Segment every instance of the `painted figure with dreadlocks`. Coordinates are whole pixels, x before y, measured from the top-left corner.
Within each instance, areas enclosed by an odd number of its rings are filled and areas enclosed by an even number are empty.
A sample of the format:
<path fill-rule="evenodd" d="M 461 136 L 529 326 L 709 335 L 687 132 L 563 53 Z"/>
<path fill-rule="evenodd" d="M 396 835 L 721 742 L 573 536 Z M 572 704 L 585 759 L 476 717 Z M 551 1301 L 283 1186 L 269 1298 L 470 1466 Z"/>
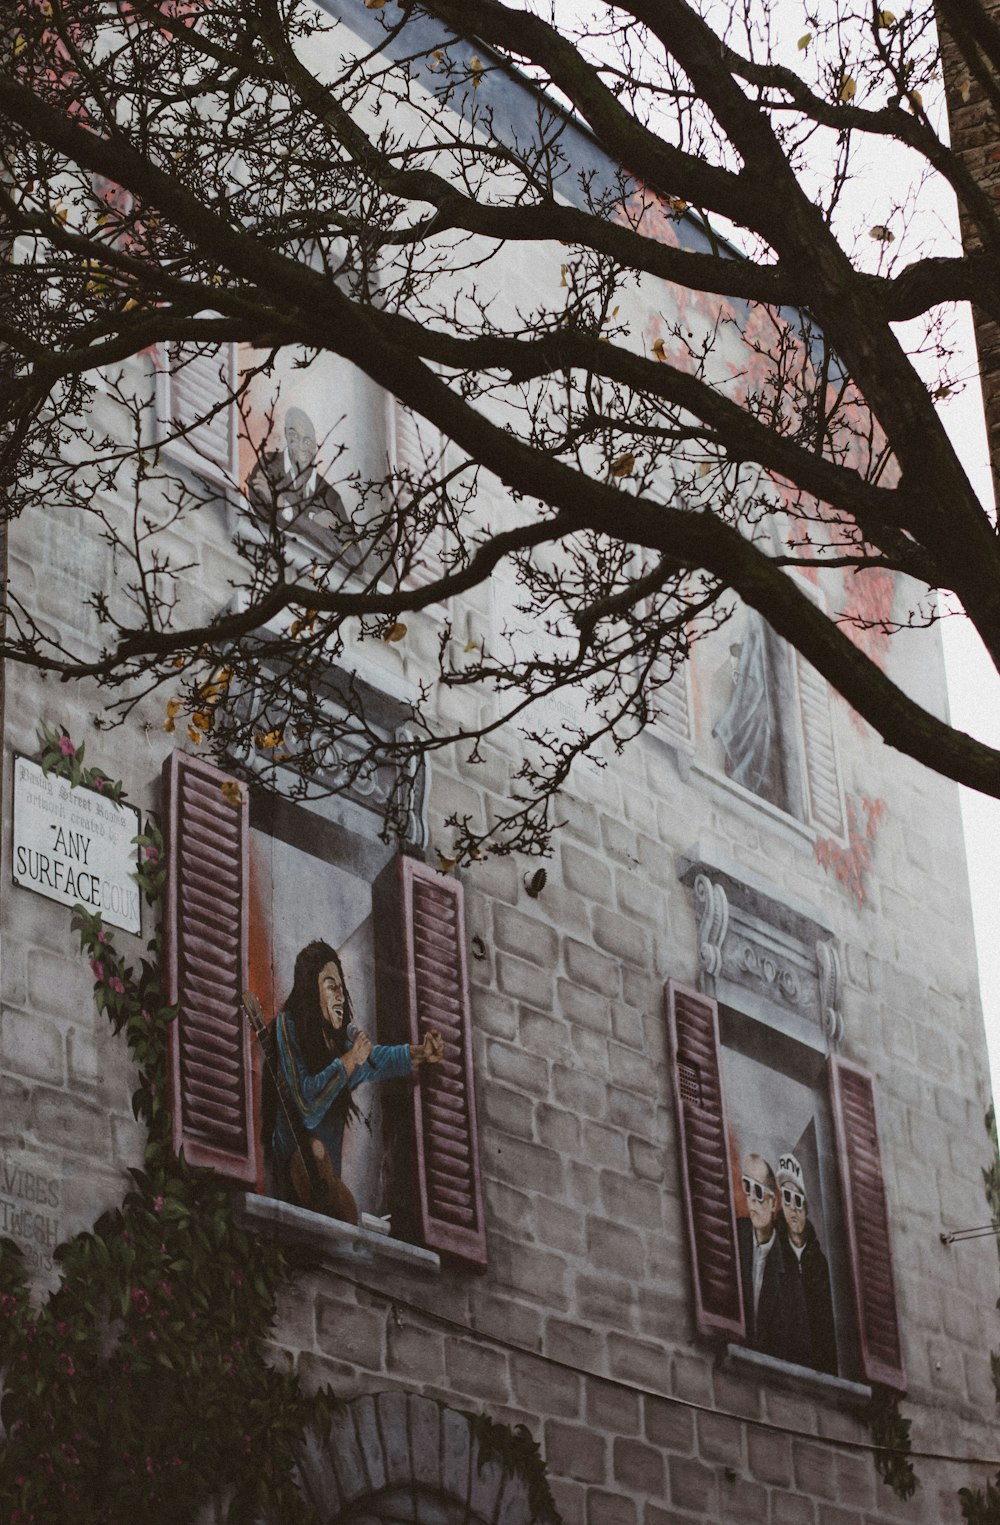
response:
<path fill-rule="evenodd" d="M 273 1024 L 274 1051 L 278 1067 L 277 1082 L 265 1087 L 265 1137 L 270 1139 L 276 1194 L 294 1201 L 303 1194 L 295 1189 L 291 1162 L 305 1145 L 324 1162 L 325 1173 L 335 1181 L 329 1213 L 354 1223 L 359 1219 L 353 1196 L 340 1179 L 344 1130 L 358 1113 L 351 1094 L 359 1086 L 407 1076 L 424 1063 L 437 1063 L 443 1057 L 443 1041 L 438 1031 L 428 1031 L 420 1045 L 373 1046 L 368 1036 L 353 1024 L 350 999 L 339 955 L 329 944 L 317 940 L 304 947 L 296 958 L 292 990 Z"/>

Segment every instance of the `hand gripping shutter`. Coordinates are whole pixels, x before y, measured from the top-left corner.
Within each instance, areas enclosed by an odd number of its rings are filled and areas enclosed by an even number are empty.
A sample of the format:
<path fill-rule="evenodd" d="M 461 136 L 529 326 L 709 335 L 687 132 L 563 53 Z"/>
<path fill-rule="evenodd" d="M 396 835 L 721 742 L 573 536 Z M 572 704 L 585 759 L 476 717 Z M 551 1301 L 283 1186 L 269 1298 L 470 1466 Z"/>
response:
<path fill-rule="evenodd" d="M 253 1183 L 256 1177 L 249 1031 L 241 1007 L 241 994 L 247 983 L 248 798 L 244 786 L 238 785 L 240 800 L 235 806 L 221 789 L 224 783 L 230 796 L 235 781 L 209 763 L 177 751 L 168 758 L 164 770 L 169 868 L 165 936 L 170 1001 L 181 1009 L 171 1029 L 170 1074 L 174 1145 L 191 1163 L 208 1166 L 234 1180 Z"/>
<path fill-rule="evenodd" d="M 717 1005 L 715 1001 L 672 981 L 667 985 L 667 1013 L 672 1052 L 674 1101 L 694 1284 L 696 1325 L 699 1333 L 741 1340 L 746 1338 L 728 1146 L 728 1130 L 720 1073 Z"/>
<path fill-rule="evenodd" d="M 836 1132 L 863 1371 L 866 1380 L 902 1392 L 905 1386 L 892 1265 L 890 1232 L 875 1114 L 873 1079 L 866 1070 L 835 1056 L 829 1060 L 831 1092 Z"/>
<path fill-rule="evenodd" d="M 402 854 L 384 871 L 376 901 L 383 955 L 393 964 L 391 984 L 402 1010 L 396 1014 L 397 1034 L 413 1044 L 420 1043 L 428 1029 L 439 1029 L 444 1041 L 444 1061 L 421 1067 L 412 1091 L 418 1234 L 426 1246 L 484 1269 L 487 1262 L 476 1117 L 462 891 L 461 884 Z"/>

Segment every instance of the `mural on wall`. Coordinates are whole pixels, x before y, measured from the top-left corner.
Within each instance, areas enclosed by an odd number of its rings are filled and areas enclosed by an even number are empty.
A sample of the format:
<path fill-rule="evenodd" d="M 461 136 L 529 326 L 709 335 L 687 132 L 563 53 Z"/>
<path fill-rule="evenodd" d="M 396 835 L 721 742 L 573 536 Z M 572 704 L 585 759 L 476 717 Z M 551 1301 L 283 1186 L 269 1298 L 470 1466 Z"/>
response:
<path fill-rule="evenodd" d="M 340 493 L 322 472 L 316 426 L 310 413 L 299 406 L 288 406 L 284 411 L 281 426 L 258 443 L 258 453 L 246 482 L 246 495 L 252 514 L 267 535 L 276 531 L 299 535 L 334 557 L 349 559 L 355 540 L 354 529 Z M 278 448 L 272 448 L 274 433 L 279 438 Z"/>
<path fill-rule="evenodd" d="M 769 1356 L 836 1375 L 840 1370 L 829 1250 L 835 1234 L 840 1237 L 839 1215 L 830 1186 L 837 1165 L 829 1159 L 832 1143 L 826 1121 L 821 1068 L 782 1065 L 783 1049 L 759 1026 L 732 1013 L 724 1021 L 720 1061 L 728 1118 L 728 1149 L 747 1346 Z"/>
<path fill-rule="evenodd" d="M 384 1158 L 383 1085 L 413 1073 L 408 1047 L 375 1043 L 379 1035 L 375 985 L 378 950 L 372 911 L 372 879 L 387 855 L 363 840 L 344 822 L 288 805 L 250 832 L 249 974 L 251 991 L 261 1004 L 267 1026 L 258 1125 L 267 1193 L 351 1222 L 388 1216 L 392 1162 Z"/>
<path fill-rule="evenodd" d="M 316 939 L 301 949 L 295 960 L 293 986 L 270 1028 L 252 992 L 244 998 L 264 1052 L 262 1142 L 270 1169 L 273 1194 L 295 1204 L 353 1224 L 360 1222 L 358 1202 L 342 1178 L 345 1130 L 363 1119 L 353 1094 L 360 1086 L 410 1077 L 424 1064 L 439 1064 L 444 1053 L 441 1032 L 429 1028 L 420 1044 L 373 1045 L 368 1033 L 356 1025 L 342 960 L 330 944 Z"/>
<path fill-rule="evenodd" d="M 725 754 L 725 772 L 736 782 L 783 809 L 790 809 L 794 791 L 789 775 L 788 749 L 781 722 L 786 651 L 762 617 L 753 609 L 745 609 L 741 638 L 729 646 L 732 663 L 732 691 L 727 707 L 712 729 Z"/>
<path fill-rule="evenodd" d="M 804 1174 L 798 1158 L 789 1151 L 778 1156 L 776 1171 L 765 1157 L 752 1151 L 743 1157 L 736 1199 L 746 1204 L 746 1215 L 737 1217 L 741 1283 L 747 1324 L 747 1345 L 767 1355 L 836 1375 L 838 1370 L 836 1336 L 829 1264 L 810 1216 Z"/>

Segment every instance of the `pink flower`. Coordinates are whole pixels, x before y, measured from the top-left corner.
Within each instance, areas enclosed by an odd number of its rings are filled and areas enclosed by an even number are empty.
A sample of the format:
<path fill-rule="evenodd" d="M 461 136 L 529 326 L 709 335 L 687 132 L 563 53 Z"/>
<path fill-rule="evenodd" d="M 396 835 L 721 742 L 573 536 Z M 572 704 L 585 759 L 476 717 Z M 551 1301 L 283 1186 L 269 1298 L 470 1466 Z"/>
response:
<path fill-rule="evenodd" d="M 174 1289 L 172 1283 L 167 1279 L 160 1279 L 159 1288 L 165 1297 L 172 1297 Z"/>
<path fill-rule="evenodd" d="M 9 1294 L 3 1294 L 0 1298 L 0 1311 L 7 1317 L 13 1316 L 17 1308 L 17 1303 L 15 1297 Z"/>
<path fill-rule="evenodd" d="M 131 1292 L 131 1300 L 136 1311 L 140 1314 L 148 1313 L 152 1305 L 150 1297 L 144 1289 L 140 1288 L 133 1288 Z"/>
<path fill-rule="evenodd" d="M 93 778 L 93 786 L 97 792 L 101 792 L 104 790 L 105 780 L 101 775 L 95 775 Z"/>
<path fill-rule="evenodd" d="M 161 1213 L 165 1204 L 165 1197 L 161 1194 L 157 1194 L 154 1199 L 153 1204 L 153 1209 L 156 1214 Z"/>
<path fill-rule="evenodd" d="M 152 1019 L 148 1011 L 144 1007 L 141 1011 L 142 1018 L 147 1024 L 151 1024 Z"/>
<path fill-rule="evenodd" d="M 111 976 L 108 982 L 111 990 L 118 994 L 124 994 L 125 988 L 121 979 L 117 976 Z"/>
<path fill-rule="evenodd" d="M 76 757 L 76 748 L 68 736 L 64 735 L 59 738 L 59 751 L 65 757 Z"/>
<path fill-rule="evenodd" d="M 154 864 L 159 863 L 159 851 L 155 845 L 148 845 L 145 850 L 145 858 Z"/>
<path fill-rule="evenodd" d="M 90 967 L 96 980 L 103 981 L 105 972 L 103 964 L 99 961 L 95 959 L 90 959 Z"/>
<path fill-rule="evenodd" d="M 69 1378 L 75 1375 L 75 1365 L 71 1356 L 67 1353 L 63 1351 L 58 1358 L 60 1367 Z"/>

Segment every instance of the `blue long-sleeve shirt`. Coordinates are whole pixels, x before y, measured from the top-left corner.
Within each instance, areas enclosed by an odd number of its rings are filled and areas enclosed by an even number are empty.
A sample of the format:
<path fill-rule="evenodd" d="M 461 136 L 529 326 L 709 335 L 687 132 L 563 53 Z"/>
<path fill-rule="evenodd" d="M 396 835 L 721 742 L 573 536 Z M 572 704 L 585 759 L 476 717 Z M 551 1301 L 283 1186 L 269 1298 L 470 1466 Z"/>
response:
<path fill-rule="evenodd" d="M 275 1036 L 278 1059 L 294 1105 L 308 1131 L 324 1144 L 335 1172 L 340 1175 L 345 1118 L 342 1110 L 332 1107 L 339 1097 L 365 1083 L 376 1083 L 412 1074 L 412 1063 L 409 1044 L 373 1046 L 368 1059 L 348 1076 L 341 1058 L 335 1058 L 323 1069 L 311 1075 L 304 1062 L 293 1018 L 283 1011 L 275 1018 Z M 295 1149 L 295 1139 L 283 1108 L 279 1103 L 273 1138 L 274 1159 L 283 1168 Z M 352 1042 L 357 1030 L 352 1026 L 347 1032 Z"/>

